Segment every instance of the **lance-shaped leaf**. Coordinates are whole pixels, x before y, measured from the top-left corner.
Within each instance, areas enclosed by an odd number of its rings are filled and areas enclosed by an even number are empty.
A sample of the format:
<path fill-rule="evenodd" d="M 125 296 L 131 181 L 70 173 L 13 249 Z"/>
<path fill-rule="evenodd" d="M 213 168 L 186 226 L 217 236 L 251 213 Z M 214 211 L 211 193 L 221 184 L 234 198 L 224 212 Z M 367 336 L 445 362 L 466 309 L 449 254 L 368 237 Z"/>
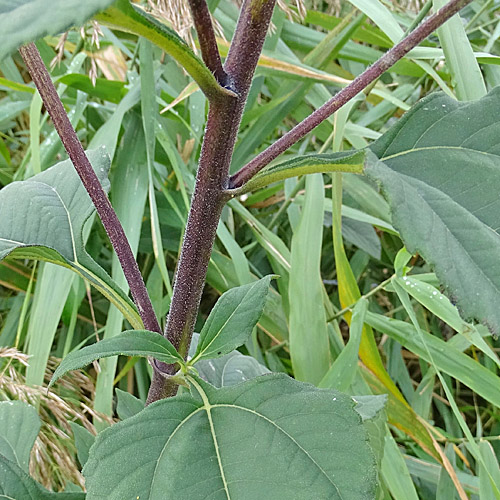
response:
<path fill-rule="evenodd" d="M 85 492 L 63 493 L 56 493 L 48 491 L 25 472 L 15 463 L 7 459 L 2 455 L 0 455 L 0 498 L 26 500 L 85 500 L 86 496 Z"/>
<path fill-rule="evenodd" d="M 20 46 L 46 36 L 64 32 L 73 26 L 81 26 L 98 11 L 106 9 L 115 0 L 87 0 L 83 2 L 79 0 L 51 0 L 49 9 L 46 0 L 0 0 L 0 60 Z"/>
<path fill-rule="evenodd" d="M 0 259 L 8 257 L 36 259 L 54 263 L 71 269 L 87 280 L 116 305 L 135 328 L 142 328 L 142 322 L 132 302 L 121 290 L 112 279 L 86 252 L 82 231 L 85 223 L 93 213 L 95 209 L 70 160 L 66 160 L 25 181 L 10 183 L 0 191 Z M 109 158 L 102 147 L 101 149 L 87 152 L 90 161 L 104 189 L 109 190 L 109 182 L 107 176 L 110 164 Z"/>
<path fill-rule="evenodd" d="M 18 465 L 23 471 L 28 472 L 30 453 L 40 428 L 40 421 L 36 409 L 26 403 L 19 401 L 2 401 L 0 404 L 0 454 Z"/>
<path fill-rule="evenodd" d="M 241 345 L 245 343 L 259 319 L 264 308 L 272 275 L 269 275 L 255 282 L 228 290 L 218 300 L 201 331 L 196 353 L 190 363 L 193 364 L 202 359 L 215 358 L 229 353 Z"/>
<path fill-rule="evenodd" d="M 209 98 L 224 95 L 236 96 L 233 92 L 221 86 L 217 81 L 212 73 L 177 33 L 159 20 L 148 13 L 138 5 L 132 3 L 128 0 L 118 0 L 105 11 L 97 15 L 95 19 L 101 23 L 113 28 L 128 32 L 148 39 L 162 49 L 176 60 L 192 77 L 198 84 L 200 88 Z"/>
<path fill-rule="evenodd" d="M 332 172 L 363 173 L 365 157 L 365 151 L 352 151 L 329 154 L 312 154 L 296 157 L 277 164 L 266 166 L 243 186 L 229 191 L 236 196 L 251 191 L 261 188 L 269 184 L 288 178 L 307 174 Z"/>
<path fill-rule="evenodd" d="M 470 102 L 458 102 L 442 94 L 433 94 L 421 101 L 371 147 L 376 156 L 369 154 L 366 174 L 379 182 L 391 206 L 394 226 L 399 230 L 407 248 L 413 253 L 418 252 L 434 267 L 437 275 L 465 318 L 477 318 L 497 333 L 500 328 L 500 233 L 500 198 L 498 192 L 500 181 L 500 88 L 496 88 L 481 100 Z"/>
<path fill-rule="evenodd" d="M 192 394 L 186 394 L 151 404 L 140 413 L 107 429 L 98 435 L 83 472 L 86 478 L 87 500 L 135 498 L 197 500 L 210 498 L 243 500 L 291 498 L 296 499 L 332 499 L 354 500 L 374 498 L 376 475 L 374 456 L 368 444 L 365 429 L 350 397 L 332 390 L 323 390 L 294 380 L 282 374 L 271 374 L 228 388 L 216 389 L 199 379 L 193 380 Z"/>
<path fill-rule="evenodd" d="M 88 365 L 98 359 L 117 355 L 151 357 L 168 364 L 179 362 L 183 362 L 183 359 L 168 340 L 160 334 L 146 330 L 129 330 L 121 333 L 114 337 L 102 340 L 84 348 L 70 353 L 63 360 L 54 373 L 50 382 L 49 387 L 55 383 L 62 376 L 69 371 L 78 369 Z"/>

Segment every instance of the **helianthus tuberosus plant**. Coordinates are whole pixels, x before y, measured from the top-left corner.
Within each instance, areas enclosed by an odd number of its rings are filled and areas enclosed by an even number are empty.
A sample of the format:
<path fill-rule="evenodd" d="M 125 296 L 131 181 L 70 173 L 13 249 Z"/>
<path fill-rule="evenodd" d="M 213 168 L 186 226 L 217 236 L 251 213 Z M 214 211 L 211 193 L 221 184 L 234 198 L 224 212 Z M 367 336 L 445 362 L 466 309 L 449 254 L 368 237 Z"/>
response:
<path fill-rule="evenodd" d="M 69 268 L 101 292 L 114 305 L 131 329 L 68 353 L 55 372 L 51 384 L 69 371 L 82 368 L 99 359 L 120 355 L 148 358 L 152 375 L 145 406 L 132 396 L 118 396 L 120 422 L 86 439 L 78 458 L 82 466 L 86 492 L 62 493 L 66 498 L 110 499 L 137 498 L 226 498 L 367 499 L 395 493 L 382 458 L 398 450 L 384 420 L 384 405 L 389 422 L 416 442 L 424 453 L 442 466 L 458 495 L 465 499 L 465 489 L 427 422 L 415 412 L 386 370 L 371 328 L 393 337 L 399 331 L 389 319 L 368 310 L 367 298 L 361 298 L 341 238 L 342 173 L 363 175 L 380 188 L 392 210 L 392 225 L 379 219 L 375 223 L 396 235 L 396 228 L 406 246 L 394 257 L 395 274 L 383 284 L 396 294 L 410 319 L 411 334 L 397 341 L 411 345 L 439 379 L 469 446 L 468 450 L 482 471 L 483 490 L 500 499 L 495 469 L 461 417 L 446 379 L 450 375 L 465 383 L 491 404 L 498 405 L 498 377 L 484 367 L 483 384 L 469 381 L 446 362 L 442 341 L 422 331 L 410 301 L 412 296 L 444 321 L 465 324 L 446 297 L 430 284 L 408 276 L 412 254 L 418 253 L 430 264 L 466 319 L 477 318 L 495 333 L 500 325 L 500 279 L 494 269 L 500 258 L 496 181 L 500 174 L 500 91 L 479 92 L 463 103 L 439 92 L 424 98 L 367 148 L 279 157 L 335 114 L 338 128 L 376 81 L 472 0 L 452 0 L 417 22 L 405 37 L 394 27 L 391 48 L 326 102 L 251 159 L 233 167 L 235 146 L 258 66 L 275 9 L 275 0 L 244 0 L 229 44 L 216 36 L 210 10 L 219 2 L 188 0 L 201 57 L 151 10 L 128 0 L 103 0 L 58 2 L 49 16 L 38 0 L 27 0 L 0 10 L 0 23 L 8 35 L 2 47 L 4 55 L 22 45 L 19 52 L 70 159 L 9 185 L 0 192 L 0 257 L 12 259 L 36 259 Z M 133 57 L 139 58 L 142 119 L 140 140 L 148 183 L 152 238 L 158 275 L 169 291 L 170 300 L 164 328 L 136 263 L 137 241 L 131 243 L 108 197 L 110 159 L 105 147 L 85 151 L 33 39 L 80 25 L 91 18 L 110 30 L 139 37 Z M 154 44 L 180 65 L 190 76 L 208 102 L 208 114 L 173 289 L 163 255 L 154 187 L 156 141 L 166 141 L 161 128 L 147 113 L 158 113 Z M 273 272 L 259 278 L 247 270 L 237 286 L 226 288 L 197 334 L 193 337 L 216 236 L 225 237 L 219 221 L 227 207 L 247 218 L 257 237 L 270 241 L 267 247 Z M 297 176 L 306 176 L 301 218 L 296 220 L 290 254 L 241 204 L 242 197 Z M 0 403 L 0 417 L 19 456 L 0 445 L 0 493 L 13 498 L 51 498 L 56 494 L 44 489 L 27 474 L 27 458 L 36 433 L 13 439 L 23 421 L 36 418 L 31 407 L 21 404 Z M 277 301 L 273 279 L 287 293 L 280 297 L 289 327 L 288 346 L 293 377 L 269 370 L 250 358 L 240 359 L 239 346 L 249 345 L 264 311 Z M 298 237 L 320 250 L 324 212 L 323 172 L 331 174 L 331 214 L 340 311 L 333 311 L 334 318 L 344 315 L 350 326 L 350 339 L 339 355 L 338 332 L 328 331 L 324 300 L 329 301 L 320 277 L 320 254 L 301 245 Z M 125 279 L 110 276 L 87 250 L 88 224 L 96 210 L 116 254 Z M 365 17 L 347 17 L 311 51 L 306 62 L 318 64 L 335 54 L 340 41 L 360 27 Z M 240 362 L 234 382 L 224 381 L 228 364 Z M 472 325 L 470 335 L 484 349 L 483 330 Z M 464 364 L 473 362 L 457 347 L 449 347 Z M 307 311 L 297 306 L 301 298 L 315 302 Z M 34 21 L 29 33 L 19 29 L 27 21 L 25 15 Z M 327 72 L 316 71 L 313 78 L 327 79 Z M 337 389 L 356 393 L 366 395 L 351 397 Z M 297 274 L 297 261 L 308 274 Z M 302 184 L 297 184 L 293 196 L 299 196 Z M 197 112 L 204 117 L 204 100 Z"/>

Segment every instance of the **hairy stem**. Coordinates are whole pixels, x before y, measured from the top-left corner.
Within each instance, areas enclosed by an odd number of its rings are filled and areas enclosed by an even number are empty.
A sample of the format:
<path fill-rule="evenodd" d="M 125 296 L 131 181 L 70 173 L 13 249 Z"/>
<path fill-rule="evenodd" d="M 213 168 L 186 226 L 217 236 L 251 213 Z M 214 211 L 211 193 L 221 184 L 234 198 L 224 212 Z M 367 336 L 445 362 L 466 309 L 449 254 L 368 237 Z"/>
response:
<path fill-rule="evenodd" d="M 146 329 L 162 333 L 136 261 L 120 222 L 88 159 L 80 142 L 70 122 L 48 72 L 35 45 L 32 43 L 19 49 L 20 53 L 37 88 L 62 142 L 94 205 L 118 257 L 128 283 L 134 301 Z"/>
<path fill-rule="evenodd" d="M 212 72 L 218 81 L 222 86 L 226 86 L 226 74 L 223 68 L 217 44 L 210 13 L 207 5 L 206 0 L 189 0 L 189 4 L 191 13 L 198 37 L 202 58 L 206 65 Z"/>
<path fill-rule="evenodd" d="M 273 144 L 263 151 L 230 178 L 230 189 L 240 188 L 262 169 L 278 156 L 297 142 L 367 87 L 404 56 L 451 17 L 473 0 L 452 0 L 423 23 L 386 53 L 377 61 L 327 102 Z"/>
<path fill-rule="evenodd" d="M 211 102 L 199 163 L 197 177 L 176 276 L 171 304 L 165 331 L 165 335 L 182 356 L 186 356 L 190 343 L 205 281 L 209 261 L 222 208 L 227 200 L 226 190 L 229 182 L 229 168 L 239 126 L 252 79 L 263 45 L 276 0 L 246 0 L 241 9 L 240 16 L 224 69 L 228 76 L 228 86 L 235 92 L 235 97 L 228 96 Z M 148 404 L 156 400 L 170 396 L 175 388 L 167 374 L 161 373 L 163 368 L 157 364 L 147 400 Z"/>

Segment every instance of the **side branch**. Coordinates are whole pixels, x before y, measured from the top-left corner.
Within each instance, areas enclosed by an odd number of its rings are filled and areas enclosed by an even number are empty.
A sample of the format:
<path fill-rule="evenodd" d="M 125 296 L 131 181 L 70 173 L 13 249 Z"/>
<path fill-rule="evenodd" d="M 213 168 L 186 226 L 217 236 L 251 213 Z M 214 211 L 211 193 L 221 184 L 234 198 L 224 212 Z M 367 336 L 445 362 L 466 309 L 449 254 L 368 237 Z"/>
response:
<path fill-rule="evenodd" d="M 151 331 L 162 333 L 155 314 L 141 274 L 126 236 L 119 220 L 91 165 L 75 132 L 70 122 L 48 72 L 35 45 L 32 43 L 19 49 L 20 53 L 37 88 L 44 104 L 53 122 L 59 136 L 78 174 L 94 205 L 118 257 L 128 283 L 132 296 L 137 307 L 145 328 Z"/>
<path fill-rule="evenodd" d="M 363 90 L 380 76 L 456 13 L 473 0 L 452 0 L 430 17 L 410 34 L 391 49 L 377 61 L 327 102 L 274 143 L 258 155 L 231 177 L 229 186 L 232 190 L 241 187 L 262 169 L 278 156 L 292 146 Z"/>
<path fill-rule="evenodd" d="M 202 58 L 206 65 L 212 72 L 217 80 L 222 86 L 226 86 L 226 74 L 222 66 L 220 55 L 217 44 L 210 13 L 207 5 L 206 0 L 189 0 L 189 4 L 193 20 L 198 37 Z"/>

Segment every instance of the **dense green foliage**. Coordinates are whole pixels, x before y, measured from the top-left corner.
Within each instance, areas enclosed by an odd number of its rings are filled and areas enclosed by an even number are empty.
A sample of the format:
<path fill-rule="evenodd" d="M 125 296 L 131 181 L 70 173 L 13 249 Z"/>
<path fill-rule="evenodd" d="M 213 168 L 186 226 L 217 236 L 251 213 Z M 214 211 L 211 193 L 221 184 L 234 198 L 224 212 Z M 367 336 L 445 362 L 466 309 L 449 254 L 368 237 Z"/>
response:
<path fill-rule="evenodd" d="M 142 322 L 127 295 L 128 286 L 100 222 L 92 216 L 91 203 L 74 172 L 17 54 L 0 61 L 0 400 L 19 399 L 40 406 L 43 417 L 29 472 L 47 488 L 70 492 L 60 498 L 84 498 L 80 471 L 85 466 L 87 498 L 124 498 L 125 494 L 203 499 L 219 490 L 221 498 L 500 499 L 499 244 L 498 222 L 500 83 L 495 1 L 474 2 L 361 94 L 246 185 L 232 193 L 218 228 L 189 362 L 182 362 L 170 342 L 153 332 L 142 331 Z M 87 150 L 104 146 L 111 160 L 109 196 L 135 252 L 156 312 L 163 323 L 171 295 L 206 120 L 207 96 L 224 92 L 188 45 L 158 20 L 148 32 L 150 14 L 121 0 L 96 17 L 103 24 L 99 36 L 94 25 L 70 31 L 58 49 L 55 34 L 67 27 L 41 19 L 38 29 L 2 48 L 10 53 L 20 42 L 50 34 L 36 43 L 47 65 L 57 56 L 57 63 L 51 73 L 73 124 Z M 287 12 L 276 9 L 242 121 L 231 169 L 232 173 L 318 107 L 398 41 L 418 14 L 400 1 L 308 2 L 302 18 L 292 5 Z M 32 406 L 0 402 L 0 493 L 14 498 L 53 498 L 27 475 L 27 455 L 37 434 L 31 431 L 24 441 L 12 439 L 34 417 Z M 54 358 L 65 358 L 53 380 L 102 356 L 125 355 L 103 359 L 88 370 L 92 383 L 80 392 L 78 385 L 61 379 L 48 394 L 77 402 L 72 420 L 83 425 L 64 426 L 34 387 L 50 382 Z M 145 356 L 181 364 L 180 394 L 142 409 L 152 375 Z M 217 38 L 222 55 L 231 39 L 239 8 L 230 0 L 208 2 L 223 37 Z M 90 160 L 107 190 L 109 162 L 98 150 Z M 41 444 L 48 436 L 61 443 L 66 459 L 55 460 Z M 98 434 L 106 426 L 98 412 L 124 420 Z M 86 18 L 111 2 L 90 2 Z M 0 1 L 0 27 L 6 26 L 9 10 Z M 100 47 L 90 43 L 89 31 L 100 37 Z"/>

